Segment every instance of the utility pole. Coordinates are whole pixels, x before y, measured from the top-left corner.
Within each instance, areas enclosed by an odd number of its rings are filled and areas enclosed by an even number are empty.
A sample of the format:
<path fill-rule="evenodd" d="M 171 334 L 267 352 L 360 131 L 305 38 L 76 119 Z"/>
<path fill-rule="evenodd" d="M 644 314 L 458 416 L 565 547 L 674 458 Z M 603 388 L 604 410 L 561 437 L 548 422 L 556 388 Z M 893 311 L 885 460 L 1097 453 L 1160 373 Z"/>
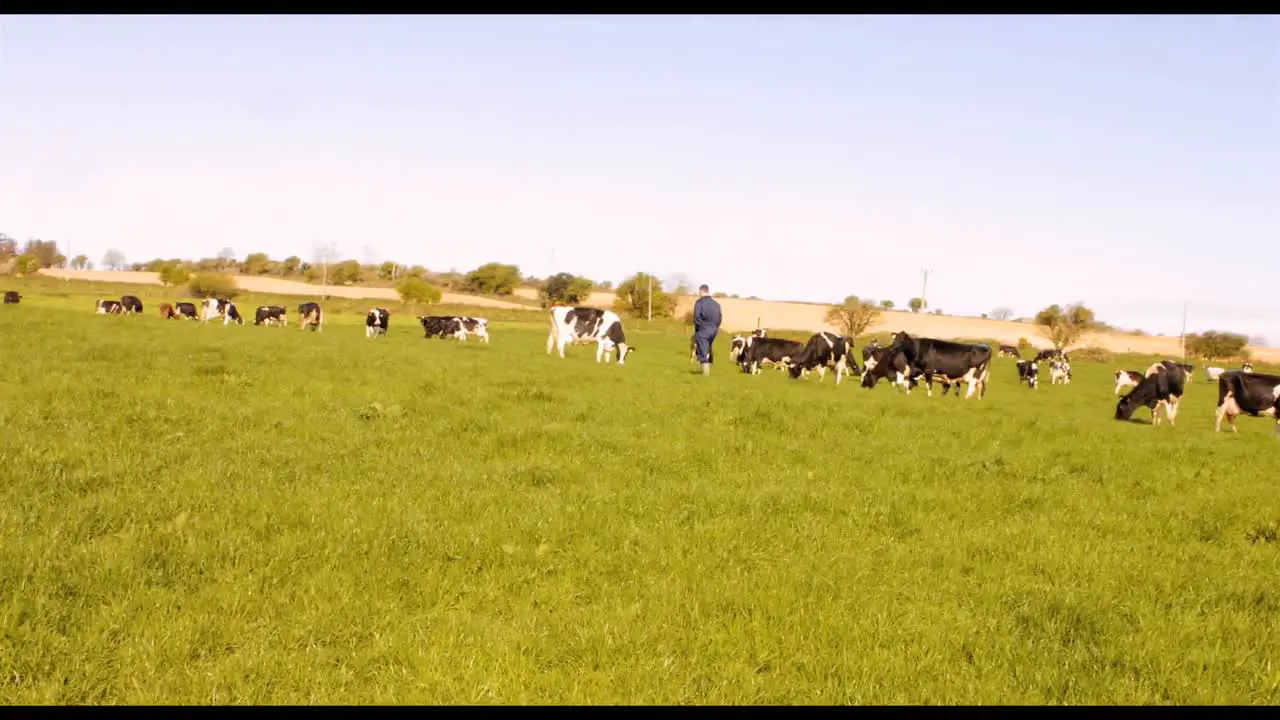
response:
<path fill-rule="evenodd" d="M 1184 299 L 1183 309 L 1182 326 L 1180 341 L 1181 341 L 1181 349 L 1182 359 L 1185 364 L 1186 361 L 1186 346 L 1185 342 L 1186 334 L 1187 310 L 1187 304 Z"/>
<path fill-rule="evenodd" d="M 927 310 L 929 306 L 927 302 L 927 286 L 928 276 L 932 269 L 921 268 L 923 279 L 921 296 L 922 306 L 921 310 Z"/>
<path fill-rule="evenodd" d="M 652 302 L 653 282 L 653 278 L 650 273 L 648 276 L 648 306 L 647 317 L 648 321 L 652 321 Z"/>

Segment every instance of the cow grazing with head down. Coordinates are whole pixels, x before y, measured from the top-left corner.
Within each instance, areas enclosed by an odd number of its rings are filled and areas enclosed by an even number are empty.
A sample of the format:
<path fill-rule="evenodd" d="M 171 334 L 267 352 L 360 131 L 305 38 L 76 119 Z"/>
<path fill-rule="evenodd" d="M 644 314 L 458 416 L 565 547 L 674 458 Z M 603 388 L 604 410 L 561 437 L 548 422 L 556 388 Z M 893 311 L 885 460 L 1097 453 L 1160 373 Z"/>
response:
<path fill-rule="evenodd" d="M 1161 421 L 1161 410 L 1171 426 L 1175 425 L 1176 417 L 1181 398 L 1184 392 L 1186 373 L 1179 367 L 1167 368 L 1158 363 L 1152 367 L 1161 366 L 1160 370 L 1149 369 L 1149 373 L 1137 384 L 1131 392 L 1119 399 L 1115 414 L 1116 420 L 1129 420 L 1138 407 L 1148 407 L 1152 410 L 1153 426 L 1158 426 Z"/>
<path fill-rule="evenodd" d="M 1059 349 L 1046 349 L 1038 352 L 1033 359 L 1034 362 L 1039 363 L 1057 359 L 1065 361 L 1070 361 L 1065 352 Z"/>
<path fill-rule="evenodd" d="M 1025 382 L 1029 389 L 1036 389 L 1038 382 L 1038 366 L 1034 361 L 1018 360 L 1016 364 L 1020 383 Z"/>
<path fill-rule="evenodd" d="M 179 317 L 183 319 L 190 319 L 194 320 L 198 319 L 198 314 L 196 304 L 189 302 L 178 302 L 175 307 Z"/>
<path fill-rule="evenodd" d="M 1021 357 L 1019 350 L 1016 346 L 1006 345 L 1001 344 L 998 349 L 998 357 L 1008 357 L 1016 359 L 1020 361 Z"/>
<path fill-rule="evenodd" d="M 123 314 L 123 307 L 119 301 L 113 300 L 98 300 L 95 304 L 95 312 L 98 314 Z"/>
<path fill-rule="evenodd" d="M 121 297 L 121 304 L 124 314 L 141 314 L 143 311 L 143 305 L 138 297 L 131 295 L 125 295 Z"/>
<path fill-rule="evenodd" d="M 753 335 L 745 339 L 742 351 L 738 356 L 738 364 L 744 373 L 758 375 L 764 363 L 772 363 L 780 367 L 789 365 L 791 358 L 801 353 L 805 347 L 802 343 L 789 339 L 770 337 L 757 337 Z"/>
<path fill-rule="evenodd" d="M 456 316 L 418 316 L 418 319 L 424 330 L 424 339 L 437 338 L 453 338 L 463 342 L 466 332 L 460 318 Z"/>
<path fill-rule="evenodd" d="M 21 297 L 18 291 L 5 291 L 3 297 L 3 304 L 19 304 Z"/>
<path fill-rule="evenodd" d="M 178 312 L 171 303 L 162 303 L 159 307 L 159 311 L 161 319 L 178 319 L 179 317 Z"/>
<path fill-rule="evenodd" d="M 794 380 L 803 374 L 816 369 L 819 375 L 819 381 L 824 380 L 826 370 L 831 367 L 836 373 L 836 386 L 840 384 L 843 375 L 858 373 L 856 360 L 853 355 L 853 342 L 851 338 L 843 337 L 824 331 L 813 335 L 799 353 L 789 359 L 789 374 Z M 850 371 L 850 363 L 854 367 Z"/>
<path fill-rule="evenodd" d="M 596 361 L 608 363 L 616 349 L 618 365 L 625 365 L 625 358 L 636 349 L 628 345 L 621 320 L 617 314 L 609 310 L 586 307 L 556 306 L 551 308 L 550 318 L 551 327 L 546 346 L 547 354 L 558 349 L 559 357 L 564 358 L 564 346 L 571 344 L 584 344 L 593 342 L 597 344 Z"/>
<path fill-rule="evenodd" d="M 256 309 L 254 325 L 278 325 L 282 327 L 287 325 L 287 316 L 285 307 L 277 305 L 271 306 L 261 306 Z"/>
<path fill-rule="evenodd" d="M 895 388 L 910 394 L 910 390 L 918 384 L 916 377 L 902 352 L 885 347 L 876 347 L 868 354 L 864 348 L 864 364 L 861 376 L 861 386 L 868 389 L 874 388 L 880 379 L 888 379 Z"/>
<path fill-rule="evenodd" d="M 913 375 L 923 374 L 929 396 L 932 396 L 932 383 L 934 376 L 941 376 L 953 383 L 967 382 L 966 400 L 972 398 L 976 392 L 980 399 L 984 397 L 989 376 L 989 369 L 993 354 L 991 347 L 985 344 L 966 344 L 937 339 L 914 337 L 905 332 L 899 332 L 894 337 L 889 350 L 903 353 Z"/>
<path fill-rule="evenodd" d="M 299 325 L 300 329 L 305 329 L 310 328 L 316 332 L 322 331 L 323 319 L 323 313 L 321 308 L 316 302 L 308 302 L 298 305 Z"/>
<path fill-rule="evenodd" d="M 366 316 L 366 338 L 384 336 L 387 334 L 389 322 L 389 311 L 384 308 L 375 307 L 369 310 Z"/>
<path fill-rule="evenodd" d="M 1280 376 L 1235 370 L 1223 372 L 1218 379 L 1218 401 L 1215 413 L 1215 432 L 1219 432 L 1224 419 L 1228 422 L 1231 432 L 1239 432 L 1234 421 L 1239 415 L 1244 414 L 1255 417 L 1261 416 L 1273 418 L 1280 422 Z"/>
<path fill-rule="evenodd" d="M 731 338 L 730 345 L 730 362 L 737 364 L 740 362 L 740 357 L 745 348 L 748 337 L 766 337 L 766 331 L 763 329 L 757 329 L 748 336 L 736 335 Z M 696 363 L 696 347 L 694 350 L 693 358 Z"/>

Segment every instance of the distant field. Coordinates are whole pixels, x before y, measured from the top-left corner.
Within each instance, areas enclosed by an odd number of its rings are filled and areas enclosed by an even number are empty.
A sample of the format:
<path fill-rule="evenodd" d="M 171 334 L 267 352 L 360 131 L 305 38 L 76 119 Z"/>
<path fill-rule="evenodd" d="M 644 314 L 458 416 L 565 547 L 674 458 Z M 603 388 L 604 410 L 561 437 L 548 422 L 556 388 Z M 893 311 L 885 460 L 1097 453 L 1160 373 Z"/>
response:
<path fill-rule="evenodd" d="M 144 317 L 93 316 L 94 287 L 73 283 L 23 285 L 24 304 L 0 307 L 5 382 L 0 385 L 0 700 L 6 703 L 1275 703 L 1279 699 L 1280 455 L 1272 421 L 1242 417 L 1238 436 L 1212 433 L 1216 389 L 1197 372 L 1174 429 L 1113 421 L 1112 366 L 1076 362 L 1071 386 L 1019 387 L 1012 360 L 996 360 L 988 397 L 981 401 L 787 379 L 773 372 L 748 378 L 721 361 L 710 378 L 694 376 L 685 331 L 630 330 L 637 351 L 624 367 L 596 364 L 592 347 L 570 347 L 566 361 L 546 356 L 542 315 L 493 308 L 492 345 L 423 339 L 408 310 L 394 316 L 388 338 L 367 341 L 362 329 L 365 300 L 329 315 L 323 334 L 289 328 L 227 327 L 158 319 L 153 286 Z M 1124 357 L 1112 365 L 1141 368 L 1155 358 Z"/>

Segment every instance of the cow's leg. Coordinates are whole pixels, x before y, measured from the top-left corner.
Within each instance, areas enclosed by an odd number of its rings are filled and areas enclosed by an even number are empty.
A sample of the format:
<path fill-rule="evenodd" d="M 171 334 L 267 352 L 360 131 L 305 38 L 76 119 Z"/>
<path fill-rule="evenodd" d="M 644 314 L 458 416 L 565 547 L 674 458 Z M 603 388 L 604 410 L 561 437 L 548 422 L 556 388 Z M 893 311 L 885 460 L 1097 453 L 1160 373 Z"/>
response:
<path fill-rule="evenodd" d="M 932 390 L 934 377 L 933 372 L 931 369 L 925 371 L 925 379 L 927 390 L 927 397 L 932 397 Z"/>
<path fill-rule="evenodd" d="M 1172 396 L 1166 408 L 1166 416 L 1171 427 L 1176 425 L 1176 418 L 1179 407 L 1180 399 Z"/>
<path fill-rule="evenodd" d="M 972 398 L 977 388 L 978 376 L 980 368 L 974 367 L 968 370 L 963 377 L 967 384 L 967 391 L 965 397 L 966 400 Z M 959 394 L 959 389 L 957 383 L 957 397 Z"/>

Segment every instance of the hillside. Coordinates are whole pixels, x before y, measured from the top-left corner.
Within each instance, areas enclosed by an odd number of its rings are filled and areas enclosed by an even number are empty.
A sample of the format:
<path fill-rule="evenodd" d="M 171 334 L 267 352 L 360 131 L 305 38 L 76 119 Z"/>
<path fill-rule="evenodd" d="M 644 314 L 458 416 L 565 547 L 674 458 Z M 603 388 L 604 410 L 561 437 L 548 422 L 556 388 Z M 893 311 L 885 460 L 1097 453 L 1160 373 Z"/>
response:
<path fill-rule="evenodd" d="M 1038 348 L 1050 345 L 1033 325 L 1018 322 L 942 315 L 919 314 L 903 311 L 884 311 L 870 330 L 874 332 L 902 331 L 930 337 L 988 339 L 1012 345 L 1025 338 Z M 810 330 L 837 330 L 824 320 L 828 306 L 823 304 L 725 298 L 718 298 L 724 313 L 724 330 L 728 332 L 750 331 L 758 327 Z M 1180 355 L 1180 342 L 1178 337 L 1139 336 L 1113 332 L 1087 333 L 1078 346 L 1098 346 L 1114 352 L 1147 354 L 1174 357 Z M 315 297 L 319 293 L 319 286 L 302 282 L 262 276 L 236 276 L 237 285 L 246 291 Z M 39 272 L 50 277 L 126 283 L 159 284 L 157 272 L 89 271 L 46 269 Z M 461 293 L 443 292 L 442 303 L 511 309 L 530 310 L 530 305 Z M 397 299 L 394 289 L 356 286 L 329 286 L 326 291 L 330 296 L 346 298 Z M 1266 362 L 1280 362 L 1280 348 L 1251 347 L 1254 358 Z M 611 307 L 615 296 L 609 292 L 594 292 L 586 304 L 599 307 Z M 690 311 L 695 298 L 683 295 L 676 306 L 678 318 Z M 515 294 L 523 299 L 537 299 L 536 290 L 520 287 Z"/>

